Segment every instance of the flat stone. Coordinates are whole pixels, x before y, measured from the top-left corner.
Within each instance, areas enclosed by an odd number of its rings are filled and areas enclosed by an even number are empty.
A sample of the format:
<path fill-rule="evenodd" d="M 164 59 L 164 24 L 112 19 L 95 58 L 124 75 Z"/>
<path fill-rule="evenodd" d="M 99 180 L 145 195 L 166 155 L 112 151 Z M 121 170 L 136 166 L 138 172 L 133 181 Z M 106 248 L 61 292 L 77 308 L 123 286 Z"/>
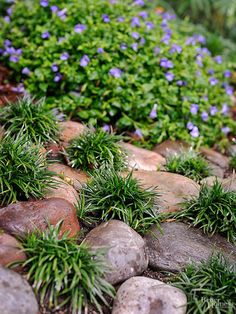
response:
<path fill-rule="evenodd" d="M 15 272 L 5 268 L 0 267 L 0 314 L 38 314 L 39 309 L 37 301 L 31 287 L 25 279 L 21 276 Z"/>
<path fill-rule="evenodd" d="M 187 300 L 186 296 L 183 291 L 170 285 L 168 285 L 158 280 L 138 276 L 129 279 L 122 284 L 118 290 L 113 305 L 112 314 L 181 314 L 185 314 L 187 307 Z"/>
<path fill-rule="evenodd" d="M 223 179 L 215 176 L 211 176 L 207 177 L 201 180 L 201 185 L 205 185 L 204 184 L 208 186 L 212 186 L 216 180 L 221 183 Z"/>
<path fill-rule="evenodd" d="M 203 261 L 207 261 L 213 253 L 220 252 L 226 256 L 232 263 L 236 258 L 236 247 L 220 235 L 215 235 L 210 237 L 202 232 L 202 230 L 196 228 L 190 227 L 186 224 L 181 222 L 165 222 L 161 224 L 162 232 L 154 225 L 151 229 L 145 236 L 146 243 L 148 250 L 149 260 L 149 264 L 153 269 L 158 270 L 172 271 L 174 272 L 182 270 L 190 263 L 192 262 L 197 265 Z"/>
<path fill-rule="evenodd" d="M 213 163 L 209 162 L 209 166 L 211 173 L 211 175 L 219 178 L 223 178 L 224 176 L 225 170 L 219 166 Z"/>
<path fill-rule="evenodd" d="M 231 176 L 222 180 L 222 184 L 225 189 L 231 191 L 236 192 L 236 174 L 232 174 Z"/>
<path fill-rule="evenodd" d="M 177 141 L 173 141 L 169 139 L 160 144 L 156 145 L 153 149 L 153 151 L 165 157 L 166 158 L 171 155 L 174 154 L 181 153 L 181 152 L 189 150 L 190 146 L 186 143 L 185 142 L 176 140 Z"/>
<path fill-rule="evenodd" d="M 63 142 L 64 146 L 67 146 L 70 141 L 76 137 L 80 135 L 84 132 L 85 128 L 86 127 L 82 124 L 77 122 L 71 121 L 64 121 L 66 122 L 61 122 L 60 121 L 59 126 L 61 130 L 59 138 Z"/>
<path fill-rule="evenodd" d="M 79 232 L 80 228 L 79 224 L 77 219 L 76 210 L 69 202 L 64 199 L 60 198 L 52 198 L 50 199 L 36 201 L 18 202 L 7 206 L 7 207 L 0 208 L 0 228 L 6 232 L 12 235 L 18 235 L 22 236 L 26 233 L 31 232 L 36 229 L 43 230 L 47 229 L 48 223 L 55 225 L 60 221 L 64 220 L 61 229 L 61 235 L 67 231 L 69 232 L 69 236 L 73 237 Z"/>
<path fill-rule="evenodd" d="M 212 149 L 203 147 L 199 149 L 201 150 L 200 151 L 204 156 L 205 158 L 214 164 L 215 164 L 224 169 L 230 168 L 229 167 L 229 158 Z"/>
<path fill-rule="evenodd" d="M 48 169 L 51 171 L 55 172 L 58 175 L 65 181 L 71 185 L 77 190 L 80 190 L 83 184 L 87 183 L 89 177 L 88 176 L 85 172 L 77 170 L 63 164 L 58 163 L 54 163 L 50 165 L 49 165 Z"/>
<path fill-rule="evenodd" d="M 145 188 L 156 187 L 156 190 L 160 195 L 157 200 L 161 212 L 170 212 L 177 211 L 181 210 L 181 203 L 186 199 L 194 196 L 198 196 L 200 187 L 197 183 L 190 179 L 181 175 L 168 172 L 158 171 L 159 172 L 141 171 L 133 171 L 133 177 L 138 179 L 141 185 Z"/>
<path fill-rule="evenodd" d="M 105 279 L 112 284 L 116 284 L 125 280 L 133 276 L 141 274 L 145 270 L 147 269 L 148 261 L 145 250 L 145 243 L 141 236 L 135 231 L 123 222 L 116 220 L 111 220 L 101 224 L 88 233 L 84 241 L 88 245 L 94 250 L 104 248 L 107 250 L 106 257 L 107 263 L 111 266 L 111 270 L 105 275 Z"/>
<path fill-rule="evenodd" d="M 46 199 L 55 198 L 62 198 L 66 200 L 72 204 L 73 206 L 77 204 L 78 200 L 79 197 L 77 192 L 72 185 L 71 185 L 65 181 L 58 177 L 55 177 L 55 179 L 58 183 L 58 186 L 53 188 L 49 188 L 45 196 Z"/>
<path fill-rule="evenodd" d="M 3 232 L 0 232 L 0 265 L 2 266 L 6 266 L 17 261 L 22 261 L 26 260 L 26 256 L 24 252 L 22 250 L 20 243 L 12 236 Z"/>
<path fill-rule="evenodd" d="M 128 155 L 128 162 L 129 168 L 133 169 L 140 170 L 154 171 L 162 169 L 166 162 L 165 158 L 163 158 L 160 154 L 150 151 L 146 149 L 140 148 L 128 143 L 122 143 L 122 147 L 127 151 Z"/>

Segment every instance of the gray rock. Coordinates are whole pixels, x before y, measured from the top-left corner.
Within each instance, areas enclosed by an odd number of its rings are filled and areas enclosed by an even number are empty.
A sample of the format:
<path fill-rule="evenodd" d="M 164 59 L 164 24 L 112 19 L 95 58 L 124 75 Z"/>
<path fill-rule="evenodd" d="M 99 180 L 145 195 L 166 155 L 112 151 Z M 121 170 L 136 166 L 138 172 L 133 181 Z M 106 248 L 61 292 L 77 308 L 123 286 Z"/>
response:
<path fill-rule="evenodd" d="M 102 248 L 106 248 L 107 250 L 106 256 L 108 264 L 111 265 L 111 271 L 105 275 L 106 280 L 113 284 L 121 282 L 133 276 L 140 274 L 147 269 L 148 261 L 145 249 L 145 243 L 141 236 L 135 231 L 123 222 L 116 220 L 111 220 L 108 222 L 103 223 L 88 233 L 84 241 L 88 245 L 95 250 Z"/>
<path fill-rule="evenodd" d="M 224 176 L 225 170 L 219 166 L 213 163 L 209 162 L 209 168 L 212 176 L 214 176 L 219 178 L 223 178 Z"/>
<path fill-rule="evenodd" d="M 129 279 L 124 283 L 119 288 L 113 305 L 112 314 L 185 314 L 186 310 L 187 298 L 183 291 L 179 289 L 169 285 L 165 284 L 161 281 L 148 278 L 144 277 L 134 277 Z"/>
<path fill-rule="evenodd" d="M 0 267 L 0 314 L 37 314 L 39 310 L 36 298 L 32 290 L 32 289 L 28 283 L 23 277 L 16 273 L 10 270 Z"/>
<path fill-rule="evenodd" d="M 179 271 L 186 267 L 186 265 L 192 262 L 199 264 L 203 261 L 207 261 L 212 254 L 216 252 L 222 252 L 232 263 L 236 258 L 236 247 L 230 243 L 224 238 L 218 235 L 210 237 L 205 234 L 200 230 L 196 228 L 190 227 L 188 225 L 181 222 L 166 222 L 161 224 L 162 230 L 162 235 L 155 225 L 152 227 L 149 233 L 145 235 L 145 238 L 148 250 L 149 260 L 149 264 L 153 269 L 172 271 Z"/>
<path fill-rule="evenodd" d="M 207 148 L 203 147 L 201 149 L 200 147 L 200 152 L 204 155 L 207 160 L 217 165 L 223 169 L 227 169 L 229 166 L 229 158 L 212 149 Z"/>

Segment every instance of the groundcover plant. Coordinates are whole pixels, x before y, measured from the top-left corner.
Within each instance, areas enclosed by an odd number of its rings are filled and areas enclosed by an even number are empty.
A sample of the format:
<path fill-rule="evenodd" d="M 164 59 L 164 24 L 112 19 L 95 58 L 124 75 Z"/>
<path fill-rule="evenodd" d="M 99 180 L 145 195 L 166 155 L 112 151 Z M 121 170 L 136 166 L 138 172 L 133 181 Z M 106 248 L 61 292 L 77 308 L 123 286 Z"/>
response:
<path fill-rule="evenodd" d="M 90 123 L 111 124 L 121 131 L 135 131 L 138 137 L 148 139 L 153 143 L 160 142 L 166 138 L 178 138 L 197 143 L 211 144 L 217 141 L 220 146 L 227 142 L 227 134 L 235 131 L 235 125 L 228 116 L 233 90 L 228 81 L 231 74 L 224 64 L 220 56 L 212 57 L 210 52 L 204 46 L 204 37 L 197 35 L 187 37 L 179 33 L 173 15 L 166 12 L 147 10 L 144 1 L 119 0 L 115 1 L 103 0 L 45 0 L 29 1 L 17 1 L 10 9 L 5 17 L 0 20 L 0 35 L 1 60 L 11 68 L 18 82 L 22 81 L 27 90 L 38 95 L 47 95 L 48 104 L 53 107 L 58 107 L 70 116 L 77 117 Z"/>

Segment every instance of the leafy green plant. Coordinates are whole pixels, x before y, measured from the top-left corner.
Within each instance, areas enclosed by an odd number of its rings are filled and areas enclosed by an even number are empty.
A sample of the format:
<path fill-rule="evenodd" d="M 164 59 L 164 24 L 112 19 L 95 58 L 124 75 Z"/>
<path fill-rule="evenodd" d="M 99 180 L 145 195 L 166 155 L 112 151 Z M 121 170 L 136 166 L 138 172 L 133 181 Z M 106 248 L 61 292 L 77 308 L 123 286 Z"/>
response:
<path fill-rule="evenodd" d="M 236 193 L 231 191 L 224 190 L 221 184 L 217 181 L 215 181 L 212 187 L 205 185 L 201 185 L 199 196 L 186 201 L 183 204 L 183 210 L 174 216 L 178 219 L 183 219 L 187 221 L 192 225 L 196 227 L 202 228 L 205 233 L 212 235 L 218 233 L 226 237 L 229 241 L 236 242 Z"/>
<path fill-rule="evenodd" d="M 100 302 L 108 306 L 104 294 L 114 297 L 114 290 L 112 286 L 103 279 L 105 272 L 109 270 L 105 262 L 104 256 L 104 252 L 97 251 L 96 253 L 92 252 L 85 244 L 77 244 L 76 239 L 69 238 L 67 233 L 59 237 L 61 222 L 54 226 L 50 226 L 45 232 L 37 232 L 27 235 L 23 242 L 23 248 L 27 256 L 27 261 L 19 263 L 27 270 L 27 278 L 33 286 L 38 295 L 39 293 L 41 305 L 48 301 L 50 308 L 59 308 L 65 305 L 69 305 L 73 314 L 81 314 L 83 309 L 88 307 L 88 302 L 93 303 L 101 314 L 102 312 Z"/>
<path fill-rule="evenodd" d="M 7 106 L 0 108 L 0 122 L 6 130 L 6 135 L 16 136 L 20 133 L 26 136 L 30 140 L 35 143 L 39 142 L 43 143 L 57 140 L 58 136 L 58 127 L 57 120 L 55 116 L 50 109 L 48 109 L 44 98 L 37 100 L 35 98 L 28 96 L 24 96 L 23 98 L 19 98 L 15 103 L 9 103 Z"/>
<path fill-rule="evenodd" d="M 227 314 L 231 314 L 235 313 L 236 305 L 235 301 L 236 299 L 236 264 L 230 266 L 228 262 L 223 256 L 217 255 L 213 255 L 208 262 L 204 262 L 198 266 L 191 264 L 185 270 L 181 272 L 175 277 L 173 277 L 171 284 L 183 290 L 187 296 L 188 303 L 187 314 L 211 314 L 215 313 L 220 314 L 226 313 Z"/>
<path fill-rule="evenodd" d="M 209 145 L 228 141 L 227 133 L 235 131 L 235 124 L 229 116 L 229 110 L 225 110 L 226 106 L 231 106 L 232 88 L 229 84 L 228 71 L 225 77 L 226 67 L 219 56 L 213 58 L 204 46 L 204 39 L 199 35 L 185 36 L 179 32 L 179 24 L 173 19 L 173 15 L 166 12 L 157 14 L 154 10 L 146 10 L 147 6 L 139 6 L 137 1 L 127 0 L 66 0 L 60 3 L 56 0 L 38 1 L 17 1 L 8 20 L 0 19 L 0 46 L 3 50 L 0 60 L 9 66 L 18 82 L 24 81 L 24 86 L 29 92 L 38 96 L 48 96 L 47 102 L 50 107 L 57 107 L 69 116 L 96 125 L 110 124 L 119 132 L 136 132 L 139 138 L 144 138 L 154 144 L 168 138 L 184 140 L 191 143 Z M 187 127 L 188 122 L 192 122 L 192 128 Z"/>
<path fill-rule="evenodd" d="M 180 153 L 176 154 L 172 154 L 167 158 L 166 167 L 167 171 L 180 174 L 190 178 L 196 181 L 199 181 L 204 178 L 210 175 L 210 171 L 208 163 L 200 154 L 195 151 L 191 149 L 187 151 L 183 151 Z"/>
<path fill-rule="evenodd" d="M 122 176 L 113 169 L 103 169 L 99 171 L 95 171 L 94 175 L 83 188 L 80 193 L 80 200 L 78 206 L 78 216 L 87 222 L 106 221 L 112 219 L 117 219 L 123 221 L 138 232 L 143 233 L 152 225 L 159 222 L 160 217 L 157 212 L 156 208 L 156 197 L 158 196 L 154 189 L 143 189 L 137 180 L 132 177 L 132 172 L 124 176 Z"/>
<path fill-rule="evenodd" d="M 0 205 L 5 205 L 20 200 L 26 200 L 30 198 L 40 198 L 44 196 L 47 189 L 56 186 L 57 184 L 53 177 L 54 173 L 47 170 L 46 155 L 40 151 L 40 147 L 32 144 L 24 137 L 17 137 L 15 140 L 10 137 L 5 137 L 0 140 Z"/>
<path fill-rule="evenodd" d="M 126 155 L 124 151 L 119 144 L 122 138 L 122 137 L 114 134 L 106 132 L 102 129 L 87 129 L 83 134 L 76 138 L 71 141 L 70 144 L 66 150 L 66 152 L 70 162 L 70 165 L 74 168 L 82 169 L 88 171 L 92 171 L 100 167 L 105 164 L 111 166 L 116 170 L 124 169 Z"/>
<path fill-rule="evenodd" d="M 236 155 L 233 155 L 230 159 L 230 166 L 234 169 L 236 170 Z"/>

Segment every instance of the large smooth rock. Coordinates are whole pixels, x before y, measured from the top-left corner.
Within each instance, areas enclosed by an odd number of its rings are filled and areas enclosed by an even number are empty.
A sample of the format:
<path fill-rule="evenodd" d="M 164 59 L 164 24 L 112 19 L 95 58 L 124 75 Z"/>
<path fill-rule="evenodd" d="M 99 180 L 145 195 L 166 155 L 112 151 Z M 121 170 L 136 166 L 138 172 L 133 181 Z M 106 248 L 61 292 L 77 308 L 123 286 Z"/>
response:
<path fill-rule="evenodd" d="M 231 261 L 236 260 L 236 248 L 224 238 L 218 235 L 210 237 L 205 234 L 199 229 L 191 227 L 181 222 L 166 222 L 161 224 L 162 234 L 154 225 L 151 229 L 149 233 L 145 235 L 145 238 L 148 250 L 149 260 L 149 265 L 153 268 L 158 270 L 179 271 L 186 267 L 191 261 L 195 264 L 199 264 L 203 261 L 207 261 L 214 252 L 221 252 Z"/>
<path fill-rule="evenodd" d="M 229 158 L 212 149 L 207 148 L 203 147 L 199 149 L 201 150 L 200 151 L 204 156 L 205 158 L 214 164 L 215 164 L 222 168 L 223 169 L 227 169 L 229 166 Z"/>
<path fill-rule="evenodd" d="M 185 314 L 187 306 L 187 300 L 186 296 L 182 290 L 166 284 L 158 280 L 148 278 L 144 277 L 134 277 L 129 279 L 124 283 L 120 287 L 117 292 L 113 305 L 112 314 Z"/>
<path fill-rule="evenodd" d="M 58 183 L 57 187 L 51 188 L 48 189 L 46 194 L 45 197 L 46 199 L 55 198 L 62 198 L 66 200 L 72 204 L 74 206 L 77 204 L 78 200 L 79 197 L 77 192 L 74 187 L 62 179 L 58 177 L 53 178 L 58 182 Z"/>
<path fill-rule="evenodd" d="M 3 232 L 0 231 L 0 265 L 2 266 L 6 266 L 17 261 L 22 261 L 26 260 L 26 256 L 24 252 L 23 252 L 19 242 L 12 236 Z"/>
<path fill-rule="evenodd" d="M 161 212 L 170 212 L 177 211 L 181 210 L 181 204 L 185 198 L 190 198 L 194 196 L 198 196 L 200 187 L 197 183 L 190 179 L 181 175 L 167 172 L 162 172 L 138 171 L 134 171 L 132 176 L 139 180 L 141 184 L 144 188 L 156 187 L 156 189 L 160 196 L 158 197 L 157 202 Z"/>
<path fill-rule="evenodd" d="M 4 268 L 0 266 L 0 314 L 38 314 L 39 309 L 36 298 L 30 286 L 26 280 L 21 276 L 15 272 Z"/>
<path fill-rule="evenodd" d="M 36 229 L 45 230 L 49 224 L 56 225 L 59 221 L 64 220 L 61 229 L 61 234 L 69 230 L 69 236 L 74 236 L 78 233 L 80 229 L 76 214 L 76 209 L 67 201 L 61 198 L 52 198 L 50 199 L 37 201 L 19 202 L 12 204 L 0 209 L 0 228 L 4 230 L 6 233 L 19 235 L 23 235 Z"/>
<path fill-rule="evenodd" d="M 236 174 L 232 174 L 231 176 L 224 179 L 220 178 L 212 177 L 208 177 L 202 180 L 201 183 L 201 184 L 205 184 L 209 186 L 213 186 L 215 180 L 219 180 L 217 181 L 220 182 L 225 190 L 236 192 Z"/>
<path fill-rule="evenodd" d="M 173 141 L 169 139 L 160 144 L 156 145 L 153 149 L 153 151 L 165 157 L 166 158 L 171 155 L 173 154 L 180 153 L 184 151 L 187 151 L 190 147 L 188 144 L 182 141 L 177 141 L 179 140 Z"/>
<path fill-rule="evenodd" d="M 80 190 L 82 186 L 82 185 L 86 183 L 89 177 L 88 176 L 85 172 L 73 169 L 71 167 L 58 163 L 52 163 L 48 168 L 49 170 L 54 172 L 59 175 L 62 179 L 73 186 L 76 190 Z"/>
<path fill-rule="evenodd" d="M 160 155 L 160 154 L 150 151 L 146 149 L 140 148 L 128 143 L 122 143 L 122 147 L 127 151 L 128 157 L 128 164 L 129 168 L 134 169 L 152 171 L 156 171 L 162 169 L 166 162 L 165 158 Z"/>
<path fill-rule="evenodd" d="M 85 128 L 86 127 L 82 124 L 77 122 L 71 121 L 67 121 L 63 122 L 60 122 L 59 125 L 61 131 L 60 132 L 60 140 L 63 142 L 64 146 L 67 146 L 70 141 L 74 138 L 80 135 L 84 132 Z"/>
<path fill-rule="evenodd" d="M 106 280 L 112 284 L 116 284 L 136 275 L 140 274 L 147 269 L 148 261 L 145 249 L 145 242 L 139 234 L 123 222 L 116 220 L 111 220 L 108 222 L 103 223 L 88 233 L 84 241 L 87 244 L 95 250 L 102 248 L 107 248 L 106 258 L 108 263 L 111 267 L 111 270 L 105 276 Z"/>

